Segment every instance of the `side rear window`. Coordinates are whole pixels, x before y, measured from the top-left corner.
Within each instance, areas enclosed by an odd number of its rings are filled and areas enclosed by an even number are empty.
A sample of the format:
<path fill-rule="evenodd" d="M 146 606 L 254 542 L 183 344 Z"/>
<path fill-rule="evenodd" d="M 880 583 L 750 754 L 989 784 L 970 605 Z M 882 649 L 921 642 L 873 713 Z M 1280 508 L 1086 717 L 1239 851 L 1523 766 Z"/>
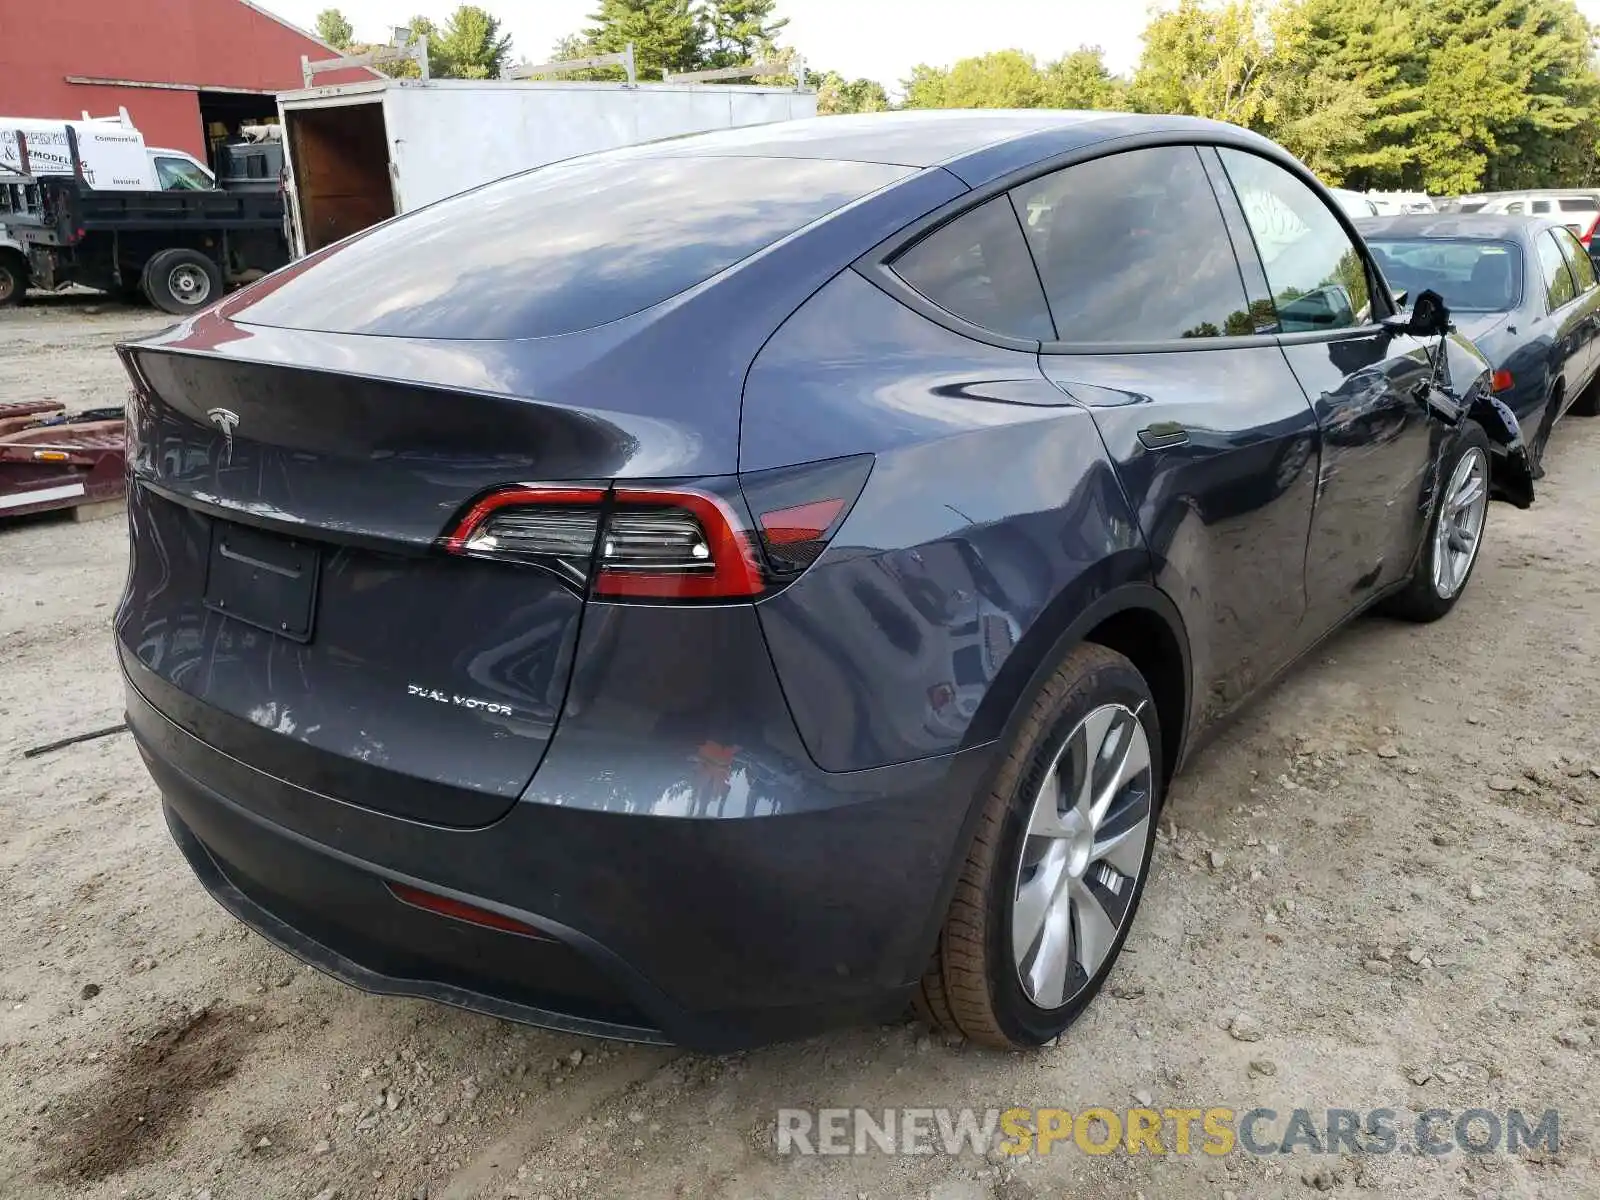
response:
<path fill-rule="evenodd" d="M 1552 231 L 1544 231 L 1535 240 L 1541 273 L 1546 291 L 1547 306 L 1551 313 L 1575 299 L 1576 291 L 1572 276 L 1568 269 L 1564 255 Z"/>
<path fill-rule="evenodd" d="M 1534 214 L 1549 214 L 1552 210 L 1552 201 L 1540 199 L 1531 202 L 1531 212 Z"/>
<path fill-rule="evenodd" d="M 1595 287 L 1597 282 L 1595 270 L 1587 252 L 1570 229 L 1562 228 L 1552 232 L 1564 254 L 1578 293 L 1582 294 Z"/>
<path fill-rule="evenodd" d="M 938 228 L 897 257 L 890 266 L 901 279 L 929 301 L 960 318 L 993 332 L 1025 339 L 1050 340 L 1054 335 L 1041 286 L 1008 198 L 1000 196 Z"/>
<path fill-rule="evenodd" d="M 1010 194 L 1042 280 L 1059 340 L 1069 343 L 1136 343 L 1254 333 L 1244 286 L 1217 200 L 1195 147 L 1174 146 L 1124 152 L 1072 166 L 1016 187 Z"/>
<path fill-rule="evenodd" d="M 1564 212 L 1595 212 L 1600 211 L 1600 203 L 1593 197 L 1562 198 L 1559 203 L 1560 210 Z"/>
<path fill-rule="evenodd" d="M 1363 256 L 1328 205 L 1306 183 L 1275 163 L 1249 153 L 1222 148 L 1220 154 L 1247 221 L 1269 283 L 1283 333 L 1330 331 L 1368 323 L 1372 315 L 1369 278 Z"/>

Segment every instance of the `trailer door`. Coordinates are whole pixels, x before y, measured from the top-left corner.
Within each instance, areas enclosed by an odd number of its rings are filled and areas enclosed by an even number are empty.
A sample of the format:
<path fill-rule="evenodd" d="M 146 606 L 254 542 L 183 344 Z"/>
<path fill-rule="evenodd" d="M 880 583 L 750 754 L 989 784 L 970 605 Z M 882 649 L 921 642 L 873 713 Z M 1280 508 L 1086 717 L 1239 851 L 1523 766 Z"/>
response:
<path fill-rule="evenodd" d="M 311 253 L 396 215 L 390 172 L 388 141 L 382 92 L 341 103 L 285 108 L 284 115 L 291 188 L 298 232 L 296 248 L 303 253 Z"/>

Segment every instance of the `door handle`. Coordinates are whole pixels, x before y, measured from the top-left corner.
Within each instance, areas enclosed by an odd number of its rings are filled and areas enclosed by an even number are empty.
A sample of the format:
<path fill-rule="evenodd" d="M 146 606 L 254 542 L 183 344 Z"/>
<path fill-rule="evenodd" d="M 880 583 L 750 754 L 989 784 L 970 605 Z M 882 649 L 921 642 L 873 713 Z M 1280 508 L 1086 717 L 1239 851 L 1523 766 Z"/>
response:
<path fill-rule="evenodd" d="M 1155 423 L 1138 431 L 1137 437 L 1144 447 L 1151 450 L 1169 448 L 1189 443 L 1189 433 L 1179 422 L 1166 421 Z"/>

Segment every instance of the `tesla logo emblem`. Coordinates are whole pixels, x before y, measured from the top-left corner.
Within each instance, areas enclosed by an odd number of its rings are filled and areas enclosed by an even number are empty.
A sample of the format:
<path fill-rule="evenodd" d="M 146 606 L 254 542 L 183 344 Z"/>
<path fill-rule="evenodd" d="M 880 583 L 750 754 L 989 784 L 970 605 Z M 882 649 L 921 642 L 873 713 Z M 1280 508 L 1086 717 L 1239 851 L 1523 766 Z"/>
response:
<path fill-rule="evenodd" d="M 219 430 L 223 434 L 225 441 L 225 454 L 227 463 L 231 466 L 231 459 L 233 436 L 234 431 L 239 421 L 238 415 L 234 412 L 225 408 L 217 407 L 207 411 L 206 416 Z"/>

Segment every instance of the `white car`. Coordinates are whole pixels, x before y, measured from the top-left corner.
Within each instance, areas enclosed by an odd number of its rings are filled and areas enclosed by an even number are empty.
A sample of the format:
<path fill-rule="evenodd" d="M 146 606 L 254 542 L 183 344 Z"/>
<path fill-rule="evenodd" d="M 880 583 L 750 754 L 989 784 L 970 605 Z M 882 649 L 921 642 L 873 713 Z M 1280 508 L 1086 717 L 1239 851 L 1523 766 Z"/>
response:
<path fill-rule="evenodd" d="M 1380 215 L 1377 205 L 1364 194 L 1346 189 L 1334 188 L 1330 190 L 1343 211 L 1353 219 Z"/>

